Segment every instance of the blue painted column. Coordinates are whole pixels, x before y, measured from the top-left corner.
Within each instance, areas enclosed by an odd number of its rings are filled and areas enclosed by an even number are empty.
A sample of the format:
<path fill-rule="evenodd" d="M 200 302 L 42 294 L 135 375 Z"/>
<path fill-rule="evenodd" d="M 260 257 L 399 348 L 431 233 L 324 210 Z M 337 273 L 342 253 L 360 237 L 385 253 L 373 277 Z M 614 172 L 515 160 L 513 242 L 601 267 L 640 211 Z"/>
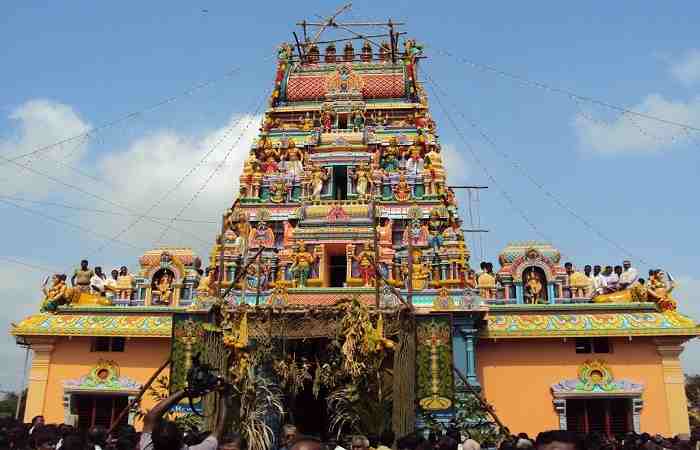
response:
<path fill-rule="evenodd" d="M 452 338 L 453 350 L 453 364 L 458 370 L 462 372 L 472 386 L 478 389 L 481 387 L 476 372 L 476 348 L 478 337 L 478 331 L 476 327 L 476 323 L 478 316 L 471 314 L 467 314 L 453 317 L 453 334 Z M 458 378 L 455 374 L 455 384 L 458 384 Z"/>

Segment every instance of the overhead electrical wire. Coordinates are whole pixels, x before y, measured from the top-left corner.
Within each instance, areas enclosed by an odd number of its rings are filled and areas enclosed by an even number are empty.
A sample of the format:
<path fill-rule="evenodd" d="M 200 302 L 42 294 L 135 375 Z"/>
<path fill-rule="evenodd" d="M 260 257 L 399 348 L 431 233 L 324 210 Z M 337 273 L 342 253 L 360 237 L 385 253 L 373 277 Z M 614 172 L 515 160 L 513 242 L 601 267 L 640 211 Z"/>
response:
<path fill-rule="evenodd" d="M 196 92 L 207 87 L 214 85 L 221 81 L 238 74 L 243 66 L 230 69 L 220 76 L 213 78 L 207 80 L 196 84 L 178 94 L 166 98 L 156 102 L 142 109 L 125 114 L 114 119 L 92 128 L 85 132 L 36 148 L 32 151 L 6 158 L 0 165 L 14 161 L 20 160 L 29 156 L 44 152 L 61 145 L 83 138 L 89 137 L 102 130 L 108 129 L 121 123 L 179 100 Z"/>
<path fill-rule="evenodd" d="M 263 105 L 265 96 L 263 98 L 254 111 L 245 127 L 241 132 L 235 142 L 231 145 L 221 161 L 219 162 L 200 186 L 199 188 L 191 197 L 170 220 L 160 234 L 157 240 L 162 240 L 167 233 L 172 227 L 173 222 L 179 218 L 181 214 L 188 209 L 205 189 L 216 174 L 221 169 L 228 159 L 233 150 L 237 147 L 240 141 L 249 129 L 251 124 L 256 120 L 259 112 Z"/>
<path fill-rule="evenodd" d="M 554 86 L 540 81 L 536 81 L 521 75 L 499 69 L 493 66 L 476 62 L 442 49 L 434 48 L 437 53 L 450 57 L 464 64 L 472 67 L 483 72 L 495 73 L 503 78 L 514 80 L 522 84 L 553 93 L 566 96 L 573 100 L 579 100 L 608 108 L 623 113 L 681 128 L 687 132 L 689 131 L 700 132 L 700 128 L 689 124 L 671 120 L 641 112 L 632 110 L 628 108 L 614 104 L 608 101 L 585 95 L 579 94 L 570 90 Z"/>
<path fill-rule="evenodd" d="M 61 271 L 54 268 L 47 268 L 49 267 L 34 264 L 25 262 L 11 257 L 5 256 L 0 256 L 0 259 L 10 263 L 22 266 L 45 273 L 58 273 Z"/>
<path fill-rule="evenodd" d="M 625 255 L 635 258 L 644 264 L 648 264 L 642 257 L 636 256 L 625 247 L 614 240 L 595 226 L 587 219 L 579 214 L 572 208 L 549 190 L 530 173 L 525 167 L 512 157 L 503 151 L 499 149 L 495 142 L 473 119 L 468 117 L 453 104 L 452 105 L 453 110 L 464 120 L 470 124 L 493 151 L 505 160 L 526 178 L 546 196 L 570 215 L 580 222 L 590 231 Z M 445 92 L 435 81 L 430 75 L 426 73 L 426 77 L 433 88 L 433 92 L 437 94 L 439 90 L 443 95 Z"/>
<path fill-rule="evenodd" d="M 57 207 L 84 212 L 88 212 L 100 214 L 119 216 L 136 216 L 139 214 L 120 212 L 95 208 L 91 208 L 63 203 L 28 199 L 24 198 L 0 195 L 0 199 L 4 199 L 22 203 L 29 203 L 46 206 Z M 199 219 L 183 218 L 178 218 L 176 221 L 197 224 L 220 224 L 220 221 Z M 171 219 L 167 217 L 148 216 L 145 218 L 161 221 L 167 221 Z"/>
<path fill-rule="evenodd" d="M 547 235 L 541 231 L 537 225 L 530 219 L 523 209 L 519 207 L 512 197 L 500 184 L 481 160 L 476 151 L 466 138 L 443 103 L 441 95 L 436 89 L 432 89 L 434 96 L 443 112 L 465 147 L 470 153 L 478 166 L 509 205 L 533 231 L 533 232 L 546 241 L 551 241 Z"/>
<path fill-rule="evenodd" d="M 158 207 L 176 190 L 181 186 L 188 177 L 204 164 L 207 159 L 217 148 L 221 144 L 229 137 L 246 116 L 246 114 L 241 114 L 237 121 L 226 129 L 219 138 L 196 164 L 185 172 L 176 182 L 173 186 L 169 189 L 143 213 L 137 213 L 136 218 L 113 236 L 114 240 L 130 230 L 144 219 L 154 210 Z M 100 252 L 110 244 L 108 240 L 94 252 Z M 175 229 L 172 225 L 172 219 L 165 229 Z M 243 129 L 238 139 L 246 132 Z M 256 107 L 256 113 L 260 107 Z"/>

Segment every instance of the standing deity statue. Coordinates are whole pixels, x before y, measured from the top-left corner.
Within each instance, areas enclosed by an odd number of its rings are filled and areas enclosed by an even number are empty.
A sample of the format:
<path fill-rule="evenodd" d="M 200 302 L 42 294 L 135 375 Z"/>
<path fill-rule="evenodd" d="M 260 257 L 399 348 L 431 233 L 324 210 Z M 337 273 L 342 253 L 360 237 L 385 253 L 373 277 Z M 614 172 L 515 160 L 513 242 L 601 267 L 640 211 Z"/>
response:
<path fill-rule="evenodd" d="M 330 178 L 326 169 L 318 165 L 314 165 L 312 169 L 310 182 L 311 186 L 311 196 L 313 200 L 320 200 L 322 192 L 324 187 L 325 182 Z"/>
<path fill-rule="evenodd" d="M 353 255 L 351 259 L 357 261 L 359 271 L 365 287 L 370 286 L 375 277 L 374 258 L 374 252 L 370 250 L 370 246 L 364 242 L 361 251 L 357 256 Z"/>
<path fill-rule="evenodd" d="M 321 121 L 323 132 L 327 133 L 331 131 L 333 127 L 334 117 L 334 113 L 330 110 L 326 109 L 321 112 Z"/>
<path fill-rule="evenodd" d="M 365 163 L 361 163 L 354 171 L 352 178 L 355 182 L 355 188 L 359 198 L 363 199 L 369 197 L 370 190 L 373 184 L 371 170 L 369 166 Z"/>
<path fill-rule="evenodd" d="M 303 171 L 303 164 L 304 154 L 296 145 L 293 139 L 289 139 L 288 142 L 286 152 L 286 175 L 292 180 L 298 180 Z"/>
<path fill-rule="evenodd" d="M 415 176 L 418 175 L 421 170 L 423 170 L 424 160 L 422 156 L 422 151 L 419 145 L 414 145 L 409 148 L 407 153 L 406 170 L 411 174 Z"/>
<path fill-rule="evenodd" d="M 304 243 L 299 243 L 299 250 L 293 254 L 293 261 L 289 269 L 298 283 L 298 287 L 305 287 L 311 271 L 311 267 L 317 258 L 312 253 L 308 251 Z"/>
<path fill-rule="evenodd" d="M 365 123 L 365 116 L 364 112 L 360 109 L 358 109 L 353 112 L 353 120 L 352 118 L 353 126 L 353 130 L 356 131 L 360 131 L 364 129 Z"/>
<path fill-rule="evenodd" d="M 172 276 L 168 272 L 164 272 L 159 278 L 156 284 L 157 291 L 159 292 L 160 296 L 158 303 L 160 304 L 169 305 L 171 304 L 173 291 L 172 288 Z"/>
<path fill-rule="evenodd" d="M 283 243 L 283 247 L 287 248 L 291 246 L 293 241 L 294 235 L 295 226 L 291 222 L 291 220 L 287 220 L 284 222 Z"/>
<path fill-rule="evenodd" d="M 438 211 L 433 210 L 430 214 L 430 218 L 428 222 L 428 231 L 429 235 L 428 242 L 433 251 L 436 252 L 442 247 L 443 241 L 443 234 L 444 222 L 440 215 Z"/>
<path fill-rule="evenodd" d="M 382 160 L 381 165 L 384 170 L 388 172 L 394 172 L 398 170 L 399 166 L 399 159 L 400 151 L 397 138 L 394 136 L 390 138 L 388 147 L 382 151 Z"/>

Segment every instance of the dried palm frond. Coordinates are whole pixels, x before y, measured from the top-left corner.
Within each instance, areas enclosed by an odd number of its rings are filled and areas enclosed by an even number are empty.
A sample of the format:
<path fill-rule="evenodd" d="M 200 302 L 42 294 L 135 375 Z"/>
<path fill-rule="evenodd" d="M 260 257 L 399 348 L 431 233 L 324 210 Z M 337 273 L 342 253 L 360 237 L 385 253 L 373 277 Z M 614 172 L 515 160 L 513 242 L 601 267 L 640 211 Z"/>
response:
<path fill-rule="evenodd" d="M 266 422 L 269 417 L 283 414 L 282 394 L 278 388 L 266 378 L 256 374 L 252 367 L 249 367 L 248 372 L 239 385 L 240 401 L 239 422 L 238 426 L 240 434 L 246 439 L 250 450 L 267 450 L 271 448 L 274 438 L 274 432 Z"/>

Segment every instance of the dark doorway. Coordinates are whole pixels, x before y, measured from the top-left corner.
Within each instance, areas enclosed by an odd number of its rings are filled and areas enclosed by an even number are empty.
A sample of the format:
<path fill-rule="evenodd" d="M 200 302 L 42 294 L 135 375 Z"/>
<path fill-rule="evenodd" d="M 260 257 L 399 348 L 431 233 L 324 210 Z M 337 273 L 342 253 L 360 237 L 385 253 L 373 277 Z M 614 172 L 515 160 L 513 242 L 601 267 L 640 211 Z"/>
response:
<path fill-rule="evenodd" d="M 338 129 L 347 129 L 348 127 L 348 115 L 346 114 L 340 114 L 338 117 Z"/>
<path fill-rule="evenodd" d="M 112 422 L 127 405 L 128 401 L 128 396 L 124 395 L 93 395 L 81 394 L 74 397 L 75 412 L 78 414 L 78 425 L 80 429 L 86 430 L 91 427 L 97 425 L 101 425 L 109 428 Z M 119 425 L 126 425 L 128 420 L 126 414 Z"/>
<path fill-rule="evenodd" d="M 627 398 L 603 398 L 599 399 L 571 399 L 566 401 L 567 430 L 584 433 L 599 432 L 611 437 L 633 431 L 631 406 L 632 400 Z"/>
<path fill-rule="evenodd" d="M 334 189 L 333 198 L 336 200 L 347 200 L 347 183 L 348 185 L 347 166 L 333 166 L 333 173 Z"/>
<path fill-rule="evenodd" d="M 305 382 L 303 390 L 299 391 L 296 397 L 287 399 L 291 422 L 296 425 L 301 434 L 319 437 L 323 440 L 327 439 L 329 426 L 326 399 L 328 393 L 325 388 L 321 388 L 316 397 L 313 391 L 313 382 L 315 371 L 315 367 L 310 370 L 311 379 Z M 317 356 L 326 353 L 330 340 L 323 338 L 305 340 L 290 340 L 287 345 L 287 354 L 294 354 L 297 360 L 304 358 L 310 361 L 317 361 Z"/>
<path fill-rule="evenodd" d="M 344 287 L 344 283 L 346 282 L 347 266 L 347 257 L 343 254 L 338 255 L 330 255 L 329 262 L 329 287 Z"/>

